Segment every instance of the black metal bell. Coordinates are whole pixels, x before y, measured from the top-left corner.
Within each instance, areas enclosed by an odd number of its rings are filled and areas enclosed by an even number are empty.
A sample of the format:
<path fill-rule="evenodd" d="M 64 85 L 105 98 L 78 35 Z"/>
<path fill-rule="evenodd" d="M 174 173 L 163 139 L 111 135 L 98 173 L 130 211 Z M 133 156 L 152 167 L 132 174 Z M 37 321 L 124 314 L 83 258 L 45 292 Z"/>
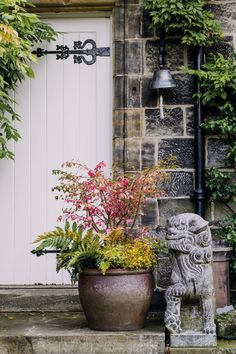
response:
<path fill-rule="evenodd" d="M 154 89 L 158 89 L 171 88 L 176 87 L 175 81 L 174 80 L 170 72 L 170 70 L 166 69 L 159 69 L 161 70 L 157 70 L 154 72 L 153 79 L 151 83 L 151 88 Z"/>

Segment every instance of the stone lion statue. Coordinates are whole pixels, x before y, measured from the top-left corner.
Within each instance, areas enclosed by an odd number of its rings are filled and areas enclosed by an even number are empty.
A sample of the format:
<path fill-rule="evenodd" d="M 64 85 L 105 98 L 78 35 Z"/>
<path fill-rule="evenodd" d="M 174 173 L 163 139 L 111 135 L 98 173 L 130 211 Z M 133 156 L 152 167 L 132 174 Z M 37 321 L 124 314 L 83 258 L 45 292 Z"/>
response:
<path fill-rule="evenodd" d="M 212 245 L 211 234 L 208 222 L 196 214 L 189 213 L 185 213 L 169 218 L 167 222 L 167 233 L 166 238 L 172 258 L 171 286 L 166 289 L 166 298 L 167 306 L 165 314 L 165 324 L 170 333 L 174 334 L 181 332 L 181 323 L 180 316 L 181 302 L 182 298 L 198 298 L 202 304 L 203 322 L 203 332 L 208 333 L 215 334 L 216 328 L 214 321 L 214 293 L 212 267 Z"/>

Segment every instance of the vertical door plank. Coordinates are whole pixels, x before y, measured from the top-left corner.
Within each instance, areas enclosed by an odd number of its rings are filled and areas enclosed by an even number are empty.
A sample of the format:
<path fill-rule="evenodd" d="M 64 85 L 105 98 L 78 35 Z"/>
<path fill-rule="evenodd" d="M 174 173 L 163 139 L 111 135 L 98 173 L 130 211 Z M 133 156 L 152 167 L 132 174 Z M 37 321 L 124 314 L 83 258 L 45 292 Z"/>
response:
<path fill-rule="evenodd" d="M 15 145 L 15 178 L 14 182 L 15 198 L 15 232 L 14 230 L 15 238 L 14 248 L 12 251 L 14 254 L 14 273 L 15 281 L 19 284 L 25 284 L 29 283 L 30 269 L 30 259 L 31 255 L 30 252 L 33 248 L 30 237 L 30 231 L 31 227 L 30 222 L 31 209 L 30 198 L 30 188 L 31 184 L 30 165 L 31 148 L 30 143 L 30 130 L 31 122 L 30 115 L 31 105 L 30 101 L 31 93 L 31 83 L 30 79 L 26 79 L 18 90 L 16 90 L 15 100 L 21 104 L 17 104 L 17 111 L 21 118 L 21 122 L 17 122 L 16 127 L 20 132 L 21 138 Z"/>
<path fill-rule="evenodd" d="M 46 226 L 45 231 L 53 230 L 58 223 L 57 220 L 62 210 L 62 201 L 55 201 L 55 194 L 51 190 L 57 183 L 56 177 L 52 175 L 52 169 L 58 169 L 63 162 L 64 154 L 64 140 L 63 133 L 64 127 L 64 105 L 63 101 L 64 81 L 64 62 L 62 61 L 55 60 L 55 56 L 47 55 L 47 80 L 46 87 L 47 97 L 46 101 L 47 117 L 47 134 L 46 138 L 47 144 L 46 167 L 47 182 L 45 191 L 46 195 Z M 56 283 L 62 283 L 63 279 L 61 274 L 56 274 L 55 270 L 56 268 L 56 254 L 49 254 L 45 256 L 46 258 L 46 264 L 47 284 Z M 56 44 L 53 42 L 47 45 L 47 50 L 55 50 Z M 60 34 L 57 41 L 59 43 L 64 44 L 63 39 L 64 35 Z"/>
<path fill-rule="evenodd" d="M 15 234 L 14 236 L 15 228 L 15 206 L 14 208 L 15 200 L 15 167 L 13 161 L 4 159 L 5 160 L 0 160 L 0 204 L 1 226 L 1 242 L 2 246 L 0 249 L 0 284 L 13 284 L 15 279 L 14 274 L 14 263 L 20 261 L 14 259 L 14 248 Z M 11 142 L 7 145 L 9 149 L 14 152 L 14 144 L 15 143 Z"/>
<path fill-rule="evenodd" d="M 40 59 L 34 69 L 36 73 L 36 80 L 31 80 L 31 98 L 30 96 L 31 112 L 30 147 L 31 151 L 30 162 L 30 173 L 31 177 L 30 192 L 31 215 L 30 216 L 30 237 L 32 242 L 40 234 L 44 233 L 46 229 L 46 194 L 45 194 L 47 175 L 46 163 L 47 145 L 46 137 L 47 135 L 47 85 L 47 57 L 45 57 Z M 30 279 L 30 283 L 46 283 L 46 258 L 33 255 L 31 256 Z"/>
<path fill-rule="evenodd" d="M 104 160 L 109 168 L 112 164 L 112 109 L 111 104 L 107 104 L 112 101 L 112 82 L 111 61 L 110 57 L 98 57 L 97 70 L 97 85 L 96 89 L 97 101 L 96 109 L 97 115 L 97 144 L 96 148 L 97 152 L 97 157 L 99 161 Z M 98 33 L 97 43 L 98 47 L 103 46 L 105 42 L 109 47 L 111 42 L 111 33 L 110 28 L 111 26 L 110 19 L 105 19 L 100 25 L 100 30 Z M 111 137 L 108 139 L 105 137 Z"/>

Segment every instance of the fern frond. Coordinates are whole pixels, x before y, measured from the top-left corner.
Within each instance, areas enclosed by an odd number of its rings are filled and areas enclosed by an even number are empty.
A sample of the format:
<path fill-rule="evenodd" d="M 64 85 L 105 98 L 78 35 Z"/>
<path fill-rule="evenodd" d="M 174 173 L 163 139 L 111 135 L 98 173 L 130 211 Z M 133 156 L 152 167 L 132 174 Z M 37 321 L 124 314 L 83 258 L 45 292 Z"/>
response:
<path fill-rule="evenodd" d="M 111 265 L 111 262 L 109 261 L 102 261 L 99 266 L 99 268 L 101 271 L 104 276 L 106 272 L 110 267 Z"/>

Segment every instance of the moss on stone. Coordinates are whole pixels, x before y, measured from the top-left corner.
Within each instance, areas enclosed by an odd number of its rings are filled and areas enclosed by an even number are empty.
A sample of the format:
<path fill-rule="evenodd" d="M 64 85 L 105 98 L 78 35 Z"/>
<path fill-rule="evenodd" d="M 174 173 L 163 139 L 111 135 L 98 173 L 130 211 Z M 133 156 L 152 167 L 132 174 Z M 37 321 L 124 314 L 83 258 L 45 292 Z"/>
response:
<path fill-rule="evenodd" d="M 218 337 L 226 339 L 236 339 L 236 310 L 234 310 L 227 313 L 217 316 L 216 322 L 217 324 L 217 329 Z"/>

